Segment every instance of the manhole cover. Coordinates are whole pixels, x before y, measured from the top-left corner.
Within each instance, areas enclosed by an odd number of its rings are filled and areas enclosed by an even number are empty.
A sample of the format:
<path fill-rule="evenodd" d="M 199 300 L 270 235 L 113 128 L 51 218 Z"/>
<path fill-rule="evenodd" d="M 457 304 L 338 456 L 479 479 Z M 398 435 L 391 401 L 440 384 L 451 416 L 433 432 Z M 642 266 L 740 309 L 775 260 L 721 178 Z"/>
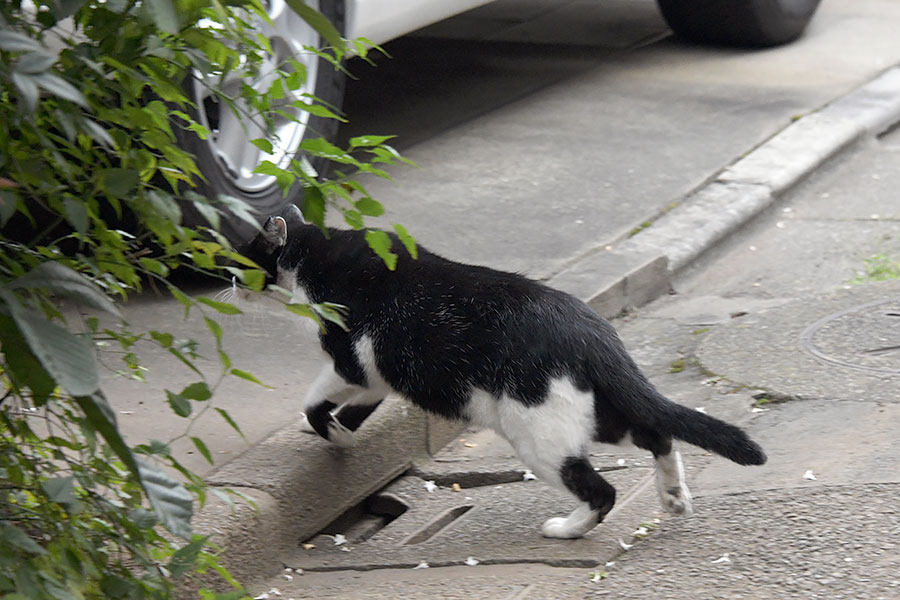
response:
<path fill-rule="evenodd" d="M 803 350 L 830 364 L 852 369 L 895 374 L 900 373 L 900 296 L 888 299 L 864 303 L 824 317 L 811 325 L 801 334 L 800 345 Z"/>

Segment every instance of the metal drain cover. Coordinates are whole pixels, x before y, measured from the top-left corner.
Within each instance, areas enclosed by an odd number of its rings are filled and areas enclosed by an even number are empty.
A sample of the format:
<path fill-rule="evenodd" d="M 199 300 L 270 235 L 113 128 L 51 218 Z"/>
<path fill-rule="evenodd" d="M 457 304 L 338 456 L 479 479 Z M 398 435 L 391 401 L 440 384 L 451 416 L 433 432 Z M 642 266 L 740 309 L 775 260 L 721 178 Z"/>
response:
<path fill-rule="evenodd" d="M 894 403 L 900 402 L 900 282 L 892 281 L 851 287 L 818 297 L 799 299 L 788 304 L 750 315 L 716 327 L 705 336 L 696 355 L 704 368 L 729 380 L 776 394 L 803 399 L 861 400 Z"/>
<path fill-rule="evenodd" d="M 842 367 L 883 373 L 900 374 L 900 296 L 894 298 L 864 303 L 827 316 L 813 323 L 802 333 L 800 343 L 802 349 L 825 362 Z"/>

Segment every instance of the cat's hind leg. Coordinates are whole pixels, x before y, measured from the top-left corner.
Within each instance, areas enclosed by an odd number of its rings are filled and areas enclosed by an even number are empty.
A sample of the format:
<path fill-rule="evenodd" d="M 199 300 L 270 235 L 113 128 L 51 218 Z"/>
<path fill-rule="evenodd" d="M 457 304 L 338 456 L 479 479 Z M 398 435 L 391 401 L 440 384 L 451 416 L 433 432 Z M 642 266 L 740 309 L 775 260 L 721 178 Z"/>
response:
<path fill-rule="evenodd" d="M 571 493 L 580 501 L 580 505 L 568 516 L 551 518 L 542 525 L 543 536 L 555 538 L 576 538 L 582 536 L 596 526 L 614 506 L 615 488 L 594 471 L 587 458 L 594 431 L 593 393 L 579 390 L 567 379 L 554 379 L 549 382 L 547 394 L 541 403 L 529 405 L 507 397 L 498 401 L 499 432 L 511 443 L 520 458 L 538 478 L 548 484 Z"/>
<path fill-rule="evenodd" d="M 687 515 L 692 513 L 692 497 L 689 489 L 686 484 L 683 464 L 680 453 L 673 449 L 671 438 L 652 431 L 641 429 L 631 429 L 632 440 L 636 446 L 649 450 L 653 453 L 656 465 L 656 474 L 655 481 L 662 508 L 668 512 L 681 515 Z"/>
<path fill-rule="evenodd" d="M 557 517 L 546 520 L 542 527 L 542 533 L 545 537 L 566 539 L 581 537 L 601 522 L 614 506 L 616 494 L 615 488 L 598 474 L 585 457 L 569 457 L 563 463 L 559 471 L 559 475 L 564 486 L 583 503 L 567 517 Z"/>

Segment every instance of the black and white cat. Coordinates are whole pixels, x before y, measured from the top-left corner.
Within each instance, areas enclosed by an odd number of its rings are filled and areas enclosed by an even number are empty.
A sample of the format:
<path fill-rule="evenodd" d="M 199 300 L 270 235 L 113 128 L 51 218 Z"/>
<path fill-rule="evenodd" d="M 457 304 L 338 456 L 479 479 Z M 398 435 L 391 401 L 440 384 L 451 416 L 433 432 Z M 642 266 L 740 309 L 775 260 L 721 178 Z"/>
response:
<path fill-rule="evenodd" d="M 542 481 L 572 493 L 581 503 L 568 517 L 551 518 L 543 524 L 542 534 L 554 538 L 578 538 L 595 527 L 614 506 L 616 490 L 593 469 L 587 458 L 592 441 L 616 443 L 628 440 L 653 453 L 656 461 L 656 484 L 663 508 L 678 515 L 691 512 L 691 495 L 685 483 L 681 455 L 671 447 L 673 437 L 701 447 L 745 466 L 765 463 L 765 452 L 739 428 L 672 402 L 660 394 L 633 362 L 612 326 L 578 299 L 519 275 L 450 261 L 419 247 L 417 259 L 411 258 L 396 238 L 393 247 L 399 258 L 394 272 L 369 248 L 363 232 L 330 229 L 328 239 L 317 227 L 304 223 L 298 208 L 291 206 L 280 216 L 271 217 L 244 252 L 273 275 L 279 285 L 312 302 L 330 302 L 346 306 L 346 331 L 329 322 L 319 340 L 330 359 L 306 394 L 305 409 L 309 424 L 322 437 L 345 448 L 353 445 L 353 429 L 391 391 L 431 413 L 490 428 L 509 441 L 525 465 Z"/>

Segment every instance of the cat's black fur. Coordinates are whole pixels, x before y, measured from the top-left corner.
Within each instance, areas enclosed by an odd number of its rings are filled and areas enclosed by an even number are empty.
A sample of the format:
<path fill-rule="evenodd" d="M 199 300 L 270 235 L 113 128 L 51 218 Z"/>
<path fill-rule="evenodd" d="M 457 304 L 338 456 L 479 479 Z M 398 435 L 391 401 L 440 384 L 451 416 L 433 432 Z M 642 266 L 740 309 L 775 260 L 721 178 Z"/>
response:
<path fill-rule="evenodd" d="M 281 219 L 273 217 L 244 252 L 276 277 L 282 286 L 293 285 L 312 302 L 330 302 L 346 306 L 346 331 L 329 322 L 320 339 L 338 377 L 323 389 L 338 390 L 343 399 L 308 397 L 306 409 L 310 425 L 325 438 L 334 438 L 342 428 L 331 412 L 352 391 L 361 394 L 353 401 L 354 421 L 360 421 L 379 399 L 365 391 L 383 385 L 427 411 L 451 419 L 472 419 L 474 393 L 501 403 L 497 419 L 509 413 L 506 423 L 480 423 L 494 427 L 540 470 L 539 476 L 565 488 L 586 504 L 580 513 L 545 528 L 545 535 L 574 538 L 597 523 L 612 507 L 616 491 L 592 469 L 580 444 L 570 455 L 556 457 L 557 449 L 572 443 L 567 438 L 546 449 L 522 431 L 552 394 L 560 405 L 593 413 L 584 434 L 595 441 L 617 443 L 629 433 L 633 442 L 666 463 L 660 466 L 664 486 L 681 485 L 684 498 L 663 498 L 676 513 L 690 510 L 690 495 L 684 485 L 680 459 L 671 449 L 671 438 L 681 439 L 745 465 L 765 463 L 765 453 L 738 428 L 670 401 L 660 394 L 633 362 L 612 326 L 582 302 L 565 293 L 519 275 L 447 260 L 419 246 L 417 259 L 411 258 L 399 240 L 392 238 L 398 264 L 393 272 L 368 246 L 363 232 L 329 229 L 327 238 L 317 227 L 303 223 L 298 210 L 290 206 Z M 549 419 L 561 418 L 558 436 L 570 438 L 578 428 L 566 415 L 552 415 Z M 541 463 L 540 453 L 554 456 L 552 467 Z M 581 406 L 586 393 L 592 406 Z M 541 438 L 554 435 L 552 427 Z"/>

